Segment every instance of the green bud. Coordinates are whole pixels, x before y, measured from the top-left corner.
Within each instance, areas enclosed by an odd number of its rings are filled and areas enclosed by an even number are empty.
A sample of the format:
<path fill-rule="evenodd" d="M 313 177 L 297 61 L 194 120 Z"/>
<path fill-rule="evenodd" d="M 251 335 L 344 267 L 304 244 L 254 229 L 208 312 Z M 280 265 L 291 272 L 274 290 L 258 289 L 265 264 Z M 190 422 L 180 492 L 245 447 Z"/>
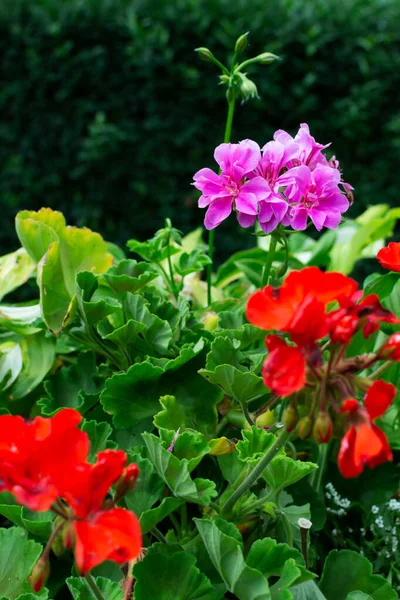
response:
<path fill-rule="evenodd" d="M 250 32 L 247 32 L 239 37 L 236 42 L 235 47 L 235 53 L 239 54 L 240 53 L 244 52 L 246 48 L 248 43 L 247 37 L 249 33 Z"/>
<path fill-rule="evenodd" d="M 252 98 L 258 98 L 258 91 L 256 85 L 242 73 L 237 73 L 238 76 L 240 76 L 239 91 L 244 102 Z"/>
<path fill-rule="evenodd" d="M 275 423 L 275 416 L 273 411 L 269 410 L 267 410 L 267 411 L 263 413 L 256 418 L 256 425 L 259 427 L 269 427 Z"/>
<path fill-rule="evenodd" d="M 298 418 L 298 414 L 297 410 L 294 405 L 290 405 L 286 410 L 283 416 L 283 422 L 286 429 L 289 432 L 293 431 L 296 425 Z"/>
<path fill-rule="evenodd" d="M 274 62 L 279 59 L 279 57 L 272 53 L 266 52 L 257 56 L 254 60 L 254 61 L 259 63 L 260 64 L 270 64 Z"/>
<path fill-rule="evenodd" d="M 197 52 L 200 59 L 206 62 L 214 62 L 214 57 L 212 53 L 209 49 L 204 47 L 201 47 L 194 50 Z"/>
<path fill-rule="evenodd" d="M 226 93 L 226 97 L 228 102 L 229 103 L 234 100 L 235 100 L 236 96 L 236 93 L 234 88 L 233 87 L 229 87 Z"/>
<path fill-rule="evenodd" d="M 309 438 L 311 435 L 313 427 L 313 422 L 311 418 L 307 416 L 304 416 L 299 422 L 298 430 L 298 434 L 299 438 L 304 440 Z"/>
<path fill-rule="evenodd" d="M 230 80 L 231 79 L 229 75 L 224 74 L 219 76 L 220 80 L 220 84 L 228 84 Z"/>
<path fill-rule="evenodd" d="M 332 436 L 332 431 L 333 427 L 331 418 L 327 412 L 322 412 L 318 414 L 318 415 L 314 425 L 312 434 L 314 441 L 318 444 L 327 443 L 331 440 Z"/>
<path fill-rule="evenodd" d="M 50 567 L 49 562 L 47 557 L 41 556 L 36 563 L 33 568 L 29 580 L 30 584 L 32 588 L 35 592 L 39 592 L 46 583 L 50 574 Z"/>
<path fill-rule="evenodd" d="M 211 332 L 217 328 L 219 321 L 219 317 L 216 312 L 210 311 L 204 315 L 204 316 L 202 320 L 203 325 L 205 330 Z"/>

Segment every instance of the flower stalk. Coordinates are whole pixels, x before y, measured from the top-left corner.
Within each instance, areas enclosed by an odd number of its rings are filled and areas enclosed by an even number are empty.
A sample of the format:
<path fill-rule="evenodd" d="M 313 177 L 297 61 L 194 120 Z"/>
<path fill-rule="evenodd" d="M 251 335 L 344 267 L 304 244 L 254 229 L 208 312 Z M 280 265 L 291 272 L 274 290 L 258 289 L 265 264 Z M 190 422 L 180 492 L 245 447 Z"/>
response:
<path fill-rule="evenodd" d="M 228 516 L 231 512 L 238 499 L 250 489 L 257 481 L 265 469 L 281 449 L 287 442 L 291 436 L 291 433 L 283 429 L 278 437 L 255 467 L 238 487 L 222 508 L 222 516 Z"/>

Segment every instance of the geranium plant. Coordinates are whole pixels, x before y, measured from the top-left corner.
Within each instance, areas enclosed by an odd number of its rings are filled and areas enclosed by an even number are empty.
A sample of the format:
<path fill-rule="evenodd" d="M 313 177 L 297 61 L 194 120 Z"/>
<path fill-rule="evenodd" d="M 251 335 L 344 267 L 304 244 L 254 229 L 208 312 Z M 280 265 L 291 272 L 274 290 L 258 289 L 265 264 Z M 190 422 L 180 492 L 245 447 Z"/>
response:
<path fill-rule="evenodd" d="M 134 258 L 88 229 L 69 227 L 60 213 L 48 208 L 17 213 L 16 229 L 22 248 L 0 259 L 0 559 L 0 599 L 23 600 L 72 597 L 76 600 L 222 600 L 391 600 L 398 597 L 400 566 L 385 559 L 384 552 L 398 554 L 395 534 L 398 518 L 396 451 L 400 449 L 397 385 L 400 356 L 400 252 L 396 243 L 384 246 L 400 214 L 379 204 L 353 221 L 344 216 L 353 200 L 352 186 L 344 181 L 336 157 L 328 155 L 328 144 L 317 143 L 305 123 L 294 136 L 281 130 L 262 146 L 253 140 L 231 141 L 235 102 L 257 96 L 256 86 L 243 71 L 254 64 L 269 64 L 278 58 L 269 52 L 239 63 L 247 44 L 247 34 L 238 38 L 230 67 L 225 66 L 206 48 L 197 49 L 200 57 L 218 67 L 227 92 L 228 113 L 224 141 L 213 152 L 219 171 L 202 168 L 193 176 L 209 237 L 206 246 L 201 229 L 184 236 L 166 219 L 165 227 L 147 241 L 129 240 L 128 247 Z M 257 247 L 234 255 L 218 268 L 213 261 L 216 227 L 234 211 L 240 226 L 256 233 Z M 376 257 L 390 273 L 370 275 L 362 285 L 351 276 L 356 260 Z M 34 287 L 36 300 L 23 303 L 14 302 L 22 285 Z M 309 227 L 323 233 L 318 240 L 303 233 Z"/>

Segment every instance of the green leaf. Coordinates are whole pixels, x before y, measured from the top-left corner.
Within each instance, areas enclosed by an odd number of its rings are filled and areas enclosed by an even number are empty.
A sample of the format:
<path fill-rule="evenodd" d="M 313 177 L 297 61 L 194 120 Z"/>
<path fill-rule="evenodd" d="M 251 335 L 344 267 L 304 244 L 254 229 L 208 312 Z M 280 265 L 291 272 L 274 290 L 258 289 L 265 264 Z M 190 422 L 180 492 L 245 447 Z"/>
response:
<path fill-rule="evenodd" d="M 242 440 L 237 443 L 238 456 L 241 461 L 248 462 L 258 461 L 263 456 L 267 450 L 273 443 L 276 439 L 275 435 L 266 432 L 263 428 L 253 426 L 248 430 L 242 430 Z M 282 449 L 281 454 L 284 453 Z"/>
<path fill-rule="evenodd" d="M 166 448 L 166 443 L 152 434 L 147 433 L 143 433 L 142 436 L 144 440 L 151 460 L 158 474 L 165 482 L 176 497 L 188 500 L 188 501 L 206 506 L 210 503 L 211 499 L 217 495 L 215 488 L 215 484 L 209 480 L 199 479 L 192 480 L 190 476 L 189 465 L 188 460 L 184 458 L 181 460 Z"/>
<path fill-rule="evenodd" d="M 263 538 L 255 541 L 252 545 L 246 561 L 249 566 L 257 569 L 267 578 L 274 576 L 283 577 L 284 569 L 285 565 L 288 560 L 293 560 L 299 572 L 297 578 L 290 582 L 286 587 L 299 584 L 316 576 L 306 570 L 303 556 L 299 551 L 283 543 L 279 544 L 273 538 Z M 278 586 L 284 589 L 283 582 Z"/>
<path fill-rule="evenodd" d="M 165 484 L 162 478 L 155 472 L 152 462 L 138 453 L 133 451 L 129 451 L 128 454 L 129 463 L 133 462 L 137 464 L 139 468 L 139 476 L 136 482 L 134 489 L 125 496 L 125 500 L 127 504 L 128 509 L 132 511 L 140 518 L 143 513 L 150 510 L 153 506 L 161 497 L 165 488 Z"/>
<path fill-rule="evenodd" d="M 195 565 L 196 561 L 194 557 L 184 552 L 177 552 L 171 556 L 154 552 L 148 554 L 143 561 L 136 564 L 132 572 L 136 580 L 135 589 L 135 600 L 190 600 L 216 600 L 216 592 L 207 577 L 201 573 Z"/>
<path fill-rule="evenodd" d="M 52 523 L 55 515 L 50 511 L 42 512 L 34 512 L 17 504 L 13 495 L 7 492 L 2 492 L 0 495 L 0 514 L 17 526 L 21 527 L 34 535 L 47 541 L 52 531 Z"/>
<path fill-rule="evenodd" d="M 17 214 L 16 221 L 16 231 L 21 243 L 36 264 L 44 257 L 51 243 L 59 241 L 59 236 L 66 226 L 66 222 L 62 213 L 53 210 L 49 208 L 41 208 L 38 212 L 32 211 L 22 211 Z"/>
<path fill-rule="evenodd" d="M 108 423 L 104 422 L 99 423 L 93 420 L 91 421 L 85 421 L 81 427 L 82 431 L 86 432 L 89 438 L 90 444 L 90 450 L 88 458 L 88 462 L 94 463 L 96 459 L 96 455 L 101 451 L 108 449 L 117 449 L 117 444 L 109 439 L 109 438 L 113 431 L 112 427 Z"/>
<path fill-rule="evenodd" d="M 88 586 L 84 578 L 74 577 L 69 577 L 66 581 L 68 587 L 74 600 L 93 600 L 93 595 Z M 95 580 L 98 587 L 106 600 L 122 600 L 123 596 L 123 592 L 119 583 L 112 581 L 103 577 L 96 577 Z"/>
<path fill-rule="evenodd" d="M 22 355 L 22 368 L 14 382 L 5 393 L 8 400 L 16 400 L 22 398 L 28 394 L 38 386 L 52 367 L 55 357 L 55 338 L 47 336 L 44 332 L 40 332 L 33 335 L 27 336 L 21 339 L 20 343 L 20 347 Z"/>
<path fill-rule="evenodd" d="M 248 371 L 244 372 L 240 371 L 236 368 L 229 365 L 220 365 L 212 372 L 202 368 L 199 372 L 207 381 L 222 388 L 226 394 L 240 402 L 246 402 L 254 398 L 258 397 L 267 393 L 265 385 L 262 378 Z"/>
<path fill-rule="evenodd" d="M 89 408 L 98 401 L 98 396 L 104 385 L 104 378 L 98 374 L 95 354 L 89 351 L 80 353 L 79 359 L 76 363 L 69 366 L 64 366 L 55 373 L 51 378 L 46 380 L 44 385 L 47 397 L 42 397 L 37 404 L 41 407 L 42 416 L 51 416 L 59 409 L 65 407 L 74 408 L 83 412 Z"/>
<path fill-rule="evenodd" d="M 314 581 L 308 581 L 289 589 L 292 594 L 293 600 L 327 600 L 318 587 Z"/>
<path fill-rule="evenodd" d="M 104 272 L 112 265 L 113 259 L 107 251 L 107 247 L 100 235 L 86 228 L 66 227 L 65 220 L 62 214 L 48 209 L 43 209 L 39 212 L 25 211 L 18 214 L 16 221 L 17 232 L 22 244 L 30 255 L 38 264 L 38 281 L 40 292 L 40 302 L 44 320 L 49 329 L 58 333 L 62 328 L 67 316 L 71 300 L 75 293 L 75 278 L 78 273 L 86 270 L 98 273 Z"/>
<path fill-rule="evenodd" d="M 201 248 L 195 248 L 191 253 L 184 252 L 180 254 L 178 259 L 175 265 L 175 271 L 183 277 L 191 273 L 201 271 L 203 270 L 205 266 L 212 263 L 212 261 L 207 254 L 204 253 Z"/>
<path fill-rule="evenodd" d="M 34 326 L 33 324 L 41 318 L 41 313 L 40 304 L 36 303 L 35 304 L 23 305 L 0 305 L 0 325 L 7 329 L 23 335 L 31 335 L 40 331 L 40 328 Z"/>
<path fill-rule="evenodd" d="M 364 295 L 377 294 L 381 302 L 389 296 L 390 296 L 394 289 L 395 284 L 399 281 L 399 275 L 396 273 L 389 273 L 384 275 L 374 274 L 366 280 L 366 285 L 364 285 Z"/>
<path fill-rule="evenodd" d="M 26 282 L 32 275 L 35 269 L 35 263 L 23 247 L 12 253 L 0 257 L 0 300 L 5 296 Z"/>
<path fill-rule="evenodd" d="M 169 497 L 165 497 L 162 501 L 160 505 L 152 509 L 143 512 L 140 518 L 140 523 L 142 534 L 145 534 L 171 513 L 180 507 L 185 501 L 178 498 Z"/>
<path fill-rule="evenodd" d="M 301 518 L 304 518 L 308 520 L 311 520 L 310 504 L 306 504 L 301 506 L 292 505 L 288 506 L 280 506 L 280 510 L 285 514 L 288 520 L 289 524 L 291 528 L 294 541 L 298 547 L 301 547 L 301 543 L 300 528 L 297 521 Z M 283 539 L 286 539 L 286 532 L 282 532 L 283 534 Z"/>
<path fill-rule="evenodd" d="M 82 272 L 77 275 L 76 280 L 76 296 L 81 315 L 85 322 L 88 328 L 96 324 L 107 316 L 122 310 L 122 306 L 121 302 L 111 296 L 111 291 L 107 288 L 103 288 L 108 292 L 105 296 L 99 292 L 99 287 L 98 278 L 93 273 L 87 272 Z"/>
<path fill-rule="evenodd" d="M 372 596 L 371 596 L 368 594 L 364 594 L 364 592 L 360 592 L 356 591 L 358 592 L 352 592 L 347 596 L 346 600 L 373 600 Z"/>
<path fill-rule="evenodd" d="M 23 365 L 22 351 L 19 343 L 10 340 L 0 344 L 0 390 L 4 391 L 11 386 L 18 376 L 22 369 Z"/>
<path fill-rule="evenodd" d="M 28 539 L 27 532 L 20 528 L 16 527 L 6 529 L 0 529 L 0 598 L 4 597 L 10 600 L 16 600 L 20 594 L 32 591 L 27 580 L 32 570 L 42 551 L 42 546 L 34 541 Z"/>
<path fill-rule="evenodd" d="M 372 566 L 368 559 L 356 552 L 349 550 L 333 551 L 330 552 L 325 562 L 320 585 L 321 590 L 328 600 L 346 600 L 348 593 L 355 591 L 361 591 L 369 595 L 375 600 L 396 600 L 398 596 L 389 583 L 384 577 L 372 574 Z"/>
<path fill-rule="evenodd" d="M 274 490 L 279 490 L 287 487 L 295 483 L 308 475 L 318 468 L 316 464 L 309 462 L 304 462 L 297 460 L 295 460 L 287 456 L 276 456 L 267 467 L 263 473 L 263 477 Z"/>
<path fill-rule="evenodd" d="M 194 519 L 204 544 L 209 554 L 211 561 L 225 583 L 228 590 L 234 594 L 241 600 L 267 600 L 271 598 L 268 583 L 266 579 L 261 572 L 247 565 L 244 559 L 242 549 L 242 545 L 237 539 L 230 536 L 223 532 L 216 522 L 206 519 Z"/>
<path fill-rule="evenodd" d="M 211 436 L 217 423 L 217 411 L 216 406 L 221 400 L 223 395 L 222 391 L 205 381 L 197 372 L 198 366 L 196 360 L 190 365 L 185 364 L 195 357 L 196 348 L 186 348 L 181 350 L 181 355 L 175 359 L 164 362 L 162 367 L 154 365 L 149 361 L 132 365 L 127 372 L 117 374 L 107 380 L 105 388 L 101 395 L 101 401 L 105 411 L 113 415 L 113 423 L 118 428 L 124 428 L 141 423 L 143 427 L 142 431 L 151 428 L 152 419 L 159 411 L 160 407 L 159 398 L 167 393 L 174 396 L 177 403 L 191 419 L 192 427 Z M 185 365 L 184 377 L 178 369 Z"/>
<path fill-rule="evenodd" d="M 38 265 L 38 282 L 40 293 L 40 305 L 44 320 L 48 328 L 56 334 L 61 330 L 69 308 L 72 296 L 68 292 L 65 286 L 64 275 L 62 268 L 60 246 L 57 242 L 53 242 L 49 247 L 46 253 Z"/>
<path fill-rule="evenodd" d="M 158 277 L 159 273 L 148 264 L 144 262 L 138 262 L 131 259 L 121 260 L 121 261 L 112 267 L 100 277 L 101 280 L 107 283 L 112 290 L 117 293 L 126 292 L 136 293 L 140 289 L 151 281 Z"/>
<path fill-rule="evenodd" d="M 370 595 L 363 592 L 357 591 L 353 591 L 355 592 L 351 592 L 346 598 L 346 600 L 373 600 L 373 599 Z"/>

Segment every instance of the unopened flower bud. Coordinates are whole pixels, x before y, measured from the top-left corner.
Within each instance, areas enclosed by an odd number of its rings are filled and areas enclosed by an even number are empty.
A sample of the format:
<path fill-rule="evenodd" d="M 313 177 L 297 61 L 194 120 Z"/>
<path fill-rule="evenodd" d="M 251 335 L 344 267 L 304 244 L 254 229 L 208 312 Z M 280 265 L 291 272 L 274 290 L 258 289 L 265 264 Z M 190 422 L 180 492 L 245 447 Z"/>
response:
<path fill-rule="evenodd" d="M 275 61 L 280 59 L 279 58 L 278 56 L 274 54 L 269 52 L 265 52 L 257 56 L 255 60 L 256 61 L 260 64 L 270 64 Z"/>
<path fill-rule="evenodd" d="M 332 420 L 327 412 L 322 412 L 318 414 L 312 432 L 314 441 L 318 444 L 327 443 L 331 440 L 332 436 Z"/>
<path fill-rule="evenodd" d="M 390 336 L 379 350 L 378 353 L 378 358 L 383 360 L 387 360 L 387 359 L 396 361 L 400 361 L 400 331 L 391 335 Z"/>
<path fill-rule="evenodd" d="M 205 330 L 211 332 L 215 330 L 217 328 L 219 320 L 219 316 L 214 312 L 210 311 L 205 314 L 205 315 L 202 320 L 203 326 Z"/>
<path fill-rule="evenodd" d="M 294 405 L 290 405 L 286 410 L 283 416 L 283 422 L 286 429 L 289 432 L 293 431 L 295 427 L 298 420 L 298 414 L 297 410 Z"/>
<path fill-rule="evenodd" d="M 309 438 L 311 436 L 313 427 L 313 420 L 308 416 L 304 416 L 299 422 L 298 430 L 298 434 L 299 438 L 304 440 Z"/>
<path fill-rule="evenodd" d="M 240 76 L 240 82 L 239 86 L 240 94 L 243 100 L 246 101 L 252 98 L 258 98 L 258 91 L 256 85 L 242 73 L 238 73 Z"/>
<path fill-rule="evenodd" d="M 204 47 L 200 47 L 195 50 L 197 52 L 200 59 L 206 62 L 214 62 L 214 57 L 212 53 L 209 49 Z"/>
<path fill-rule="evenodd" d="M 263 413 L 256 418 L 256 425 L 259 427 L 269 427 L 275 423 L 275 419 L 274 412 L 270 410 L 267 410 L 267 411 Z"/>
<path fill-rule="evenodd" d="M 246 49 L 248 41 L 247 37 L 249 33 L 250 32 L 247 32 L 239 37 L 236 42 L 235 47 L 235 53 L 239 54 L 240 53 L 241 53 Z"/>
<path fill-rule="evenodd" d="M 124 469 L 120 478 L 116 484 L 116 491 L 114 501 L 117 501 L 131 491 L 134 487 L 139 475 L 139 468 L 135 463 L 131 463 Z"/>
<path fill-rule="evenodd" d="M 35 592 L 39 592 L 43 587 L 46 583 L 50 574 L 50 567 L 49 563 L 48 558 L 42 555 L 36 563 L 33 569 L 29 578 L 30 585 Z"/>

